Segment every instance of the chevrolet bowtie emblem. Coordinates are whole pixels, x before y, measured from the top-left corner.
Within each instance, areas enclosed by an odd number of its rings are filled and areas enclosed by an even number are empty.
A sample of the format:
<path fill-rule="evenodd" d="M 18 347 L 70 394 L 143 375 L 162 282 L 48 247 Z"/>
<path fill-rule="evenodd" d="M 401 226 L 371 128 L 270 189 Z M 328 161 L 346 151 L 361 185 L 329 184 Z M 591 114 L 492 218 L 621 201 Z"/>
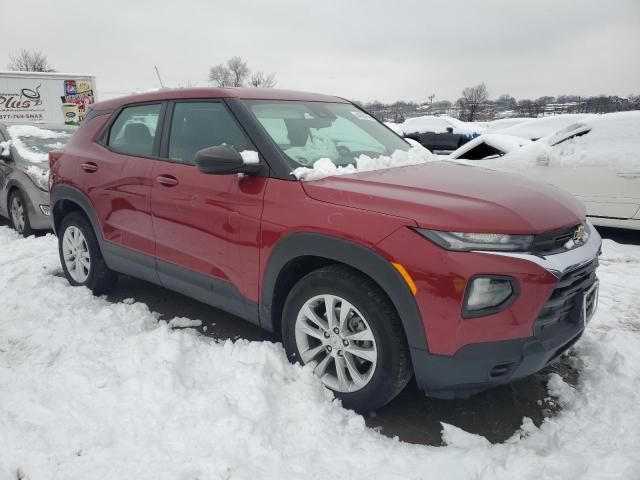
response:
<path fill-rule="evenodd" d="M 574 242 L 579 243 L 584 243 L 587 239 L 588 236 L 585 228 L 584 225 L 580 225 L 574 232 L 572 238 Z"/>

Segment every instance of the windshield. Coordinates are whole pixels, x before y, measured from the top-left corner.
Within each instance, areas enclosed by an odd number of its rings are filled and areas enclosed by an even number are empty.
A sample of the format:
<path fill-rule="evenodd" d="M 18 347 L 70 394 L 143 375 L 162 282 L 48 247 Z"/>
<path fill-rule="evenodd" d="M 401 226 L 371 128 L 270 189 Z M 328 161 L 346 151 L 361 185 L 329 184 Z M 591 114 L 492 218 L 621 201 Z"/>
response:
<path fill-rule="evenodd" d="M 397 150 L 406 151 L 410 150 L 410 145 L 366 113 L 351 104 L 295 101 L 245 100 L 246 104 L 271 137 L 289 159 L 292 167 L 310 167 L 318 160 L 325 158 L 329 159 L 337 166 L 355 165 L 358 156 L 378 157 L 382 155 L 390 155 Z"/>
<path fill-rule="evenodd" d="M 34 162 L 46 162 L 48 159 L 48 154 L 51 150 L 62 149 L 71 137 L 73 130 L 52 128 L 42 128 L 32 125 L 15 125 L 7 127 L 13 145 L 20 156 L 27 160 Z"/>

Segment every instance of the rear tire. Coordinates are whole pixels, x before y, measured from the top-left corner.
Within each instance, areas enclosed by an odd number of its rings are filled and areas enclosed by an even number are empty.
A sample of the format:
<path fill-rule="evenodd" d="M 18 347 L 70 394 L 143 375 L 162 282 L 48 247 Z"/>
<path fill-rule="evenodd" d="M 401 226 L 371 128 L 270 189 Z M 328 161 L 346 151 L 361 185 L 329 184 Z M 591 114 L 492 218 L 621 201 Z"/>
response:
<path fill-rule="evenodd" d="M 31 227 L 27 205 L 22 194 L 19 190 L 14 190 L 9 197 L 8 209 L 10 226 L 25 238 L 35 233 Z"/>
<path fill-rule="evenodd" d="M 101 253 L 99 245 L 92 227 L 84 215 L 79 212 L 72 212 L 63 218 L 58 235 L 59 253 L 64 275 L 72 286 L 87 286 L 96 296 L 110 291 L 117 280 L 117 274 L 108 268 Z"/>
<path fill-rule="evenodd" d="M 367 277 L 348 267 L 341 265 L 331 265 L 311 272 L 301 279 L 291 291 L 285 303 L 282 324 L 283 343 L 290 361 L 314 365 L 314 373 L 321 375 L 321 380 L 342 402 L 345 407 L 361 411 L 373 410 L 385 405 L 401 392 L 413 374 L 405 334 L 395 308 L 380 287 Z"/>

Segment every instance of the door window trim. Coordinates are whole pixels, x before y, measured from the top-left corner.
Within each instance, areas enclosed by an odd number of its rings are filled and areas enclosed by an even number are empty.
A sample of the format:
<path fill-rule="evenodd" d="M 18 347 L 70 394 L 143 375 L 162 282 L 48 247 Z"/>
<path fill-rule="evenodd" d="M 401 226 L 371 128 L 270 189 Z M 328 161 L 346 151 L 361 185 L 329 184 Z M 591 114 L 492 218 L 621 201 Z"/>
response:
<path fill-rule="evenodd" d="M 188 98 L 172 99 L 167 101 L 160 145 L 158 157 L 154 159 L 176 164 L 197 168 L 195 164 L 170 159 L 168 155 L 169 151 L 169 144 L 173 117 L 176 104 L 181 103 L 217 103 L 221 104 L 239 129 L 251 143 L 259 155 L 259 164 L 265 168 L 265 173 L 260 173 L 252 174 L 252 176 L 269 176 L 269 166 L 264 157 L 249 134 L 226 103 L 223 98 L 214 97 L 212 98 Z"/>

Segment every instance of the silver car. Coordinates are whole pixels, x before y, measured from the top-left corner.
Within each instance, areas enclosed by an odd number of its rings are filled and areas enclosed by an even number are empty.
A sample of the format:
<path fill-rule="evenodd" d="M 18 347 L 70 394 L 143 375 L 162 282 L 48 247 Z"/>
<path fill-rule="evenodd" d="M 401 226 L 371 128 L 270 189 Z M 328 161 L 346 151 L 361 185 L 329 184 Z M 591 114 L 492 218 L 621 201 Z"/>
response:
<path fill-rule="evenodd" d="M 77 127 L 71 127 L 62 125 L 26 124 L 10 125 L 0 124 L 0 215 L 8 218 L 11 226 L 22 235 L 28 236 L 38 231 L 51 230 L 49 204 L 48 181 L 49 172 L 48 159 L 49 151 L 63 148 Z"/>

